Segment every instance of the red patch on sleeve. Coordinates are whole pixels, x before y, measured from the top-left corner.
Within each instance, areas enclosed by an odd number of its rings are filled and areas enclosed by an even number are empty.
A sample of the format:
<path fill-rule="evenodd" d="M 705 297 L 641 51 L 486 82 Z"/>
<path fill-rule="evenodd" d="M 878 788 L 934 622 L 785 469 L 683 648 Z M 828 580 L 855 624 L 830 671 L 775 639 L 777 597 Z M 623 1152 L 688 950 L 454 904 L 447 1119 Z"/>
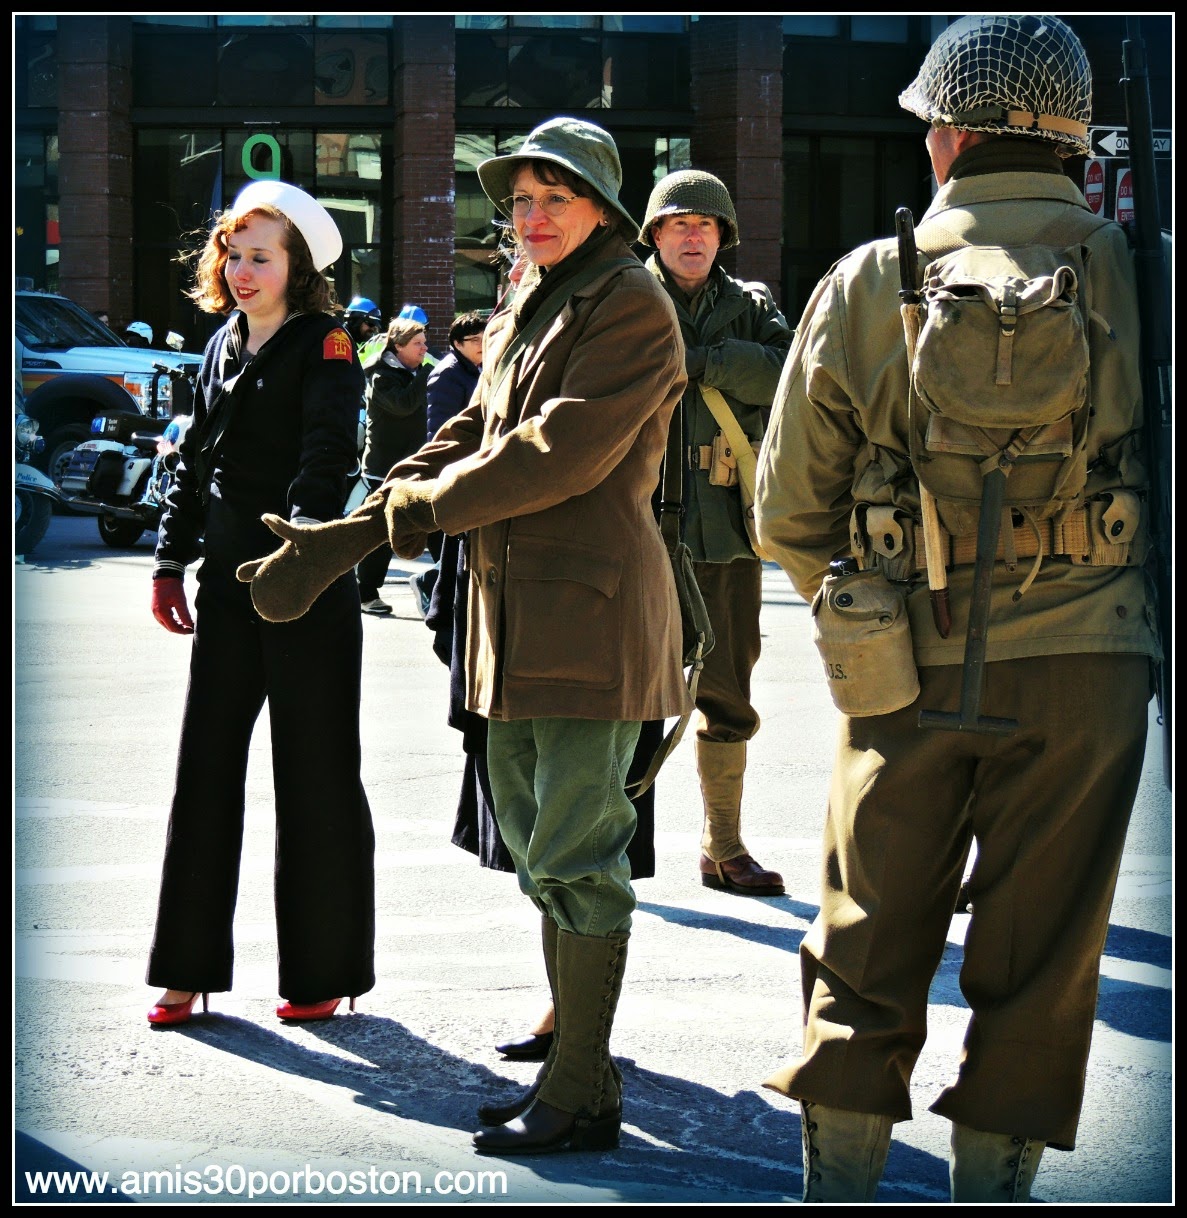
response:
<path fill-rule="evenodd" d="M 348 333 L 344 329 L 338 328 L 326 335 L 323 344 L 323 360 L 342 360 L 351 361 L 354 349 L 353 343 Z"/>

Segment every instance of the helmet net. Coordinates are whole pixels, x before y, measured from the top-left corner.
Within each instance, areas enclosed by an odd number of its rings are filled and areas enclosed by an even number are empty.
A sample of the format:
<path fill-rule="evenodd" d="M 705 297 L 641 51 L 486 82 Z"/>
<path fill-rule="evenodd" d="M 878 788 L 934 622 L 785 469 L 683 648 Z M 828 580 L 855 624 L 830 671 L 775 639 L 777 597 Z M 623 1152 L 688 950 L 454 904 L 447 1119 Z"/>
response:
<path fill-rule="evenodd" d="M 926 121 L 980 132 L 1024 135 L 1056 144 L 1062 155 L 1091 154 L 1087 131 L 1091 115 L 1091 72 L 1085 51 L 1071 28 L 1054 16 L 998 15 L 965 17 L 952 24 L 933 44 L 914 82 L 899 96 L 899 105 Z"/>

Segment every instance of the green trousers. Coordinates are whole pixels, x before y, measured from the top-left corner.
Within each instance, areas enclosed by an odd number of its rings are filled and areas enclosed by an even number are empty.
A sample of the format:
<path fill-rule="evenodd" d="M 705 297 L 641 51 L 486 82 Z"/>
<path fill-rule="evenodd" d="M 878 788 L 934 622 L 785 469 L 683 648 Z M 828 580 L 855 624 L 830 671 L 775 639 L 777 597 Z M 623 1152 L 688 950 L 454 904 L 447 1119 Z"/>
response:
<path fill-rule="evenodd" d="M 521 890 L 563 930 L 580 935 L 603 937 L 628 932 L 636 903 L 626 851 L 635 829 L 636 813 L 623 788 L 640 730 L 641 723 L 560 718 L 539 718 L 509 721 L 491 720 L 488 725 L 487 758 L 496 821 L 515 866 Z"/>

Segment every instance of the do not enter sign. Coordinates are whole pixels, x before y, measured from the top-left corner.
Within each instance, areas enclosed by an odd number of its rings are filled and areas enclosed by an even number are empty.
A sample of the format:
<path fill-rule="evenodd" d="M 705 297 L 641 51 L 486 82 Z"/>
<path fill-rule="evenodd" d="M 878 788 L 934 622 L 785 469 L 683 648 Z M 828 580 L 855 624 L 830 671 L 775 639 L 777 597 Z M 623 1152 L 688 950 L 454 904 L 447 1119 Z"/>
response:
<path fill-rule="evenodd" d="M 1134 208 L 1132 178 L 1132 171 L 1127 167 L 1118 174 L 1117 181 L 1115 220 L 1122 224 L 1132 224 L 1134 220 Z"/>
<path fill-rule="evenodd" d="M 1086 165 L 1085 172 L 1084 191 L 1085 197 L 1093 213 L 1099 215 L 1103 214 L 1105 184 L 1103 167 L 1098 160 L 1089 160 Z"/>

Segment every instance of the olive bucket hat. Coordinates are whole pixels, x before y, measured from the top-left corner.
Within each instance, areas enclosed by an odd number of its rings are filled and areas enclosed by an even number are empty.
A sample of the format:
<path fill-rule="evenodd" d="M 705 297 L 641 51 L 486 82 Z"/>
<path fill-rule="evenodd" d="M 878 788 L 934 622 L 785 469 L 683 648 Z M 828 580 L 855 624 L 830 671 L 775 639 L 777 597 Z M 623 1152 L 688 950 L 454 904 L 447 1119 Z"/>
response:
<path fill-rule="evenodd" d="M 655 248 L 651 230 L 657 220 L 670 215 L 698 215 L 716 217 L 722 224 L 721 251 L 739 244 L 739 230 L 733 202 L 725 185 L 719 178 L 705 171 L 691 169 L 672 172 L 659 181 L 653 189 L 647 205 L 645 218 L 636 240 L 643 244 Z"/>
<path fill-rule="evenodd" d="M 483 161 L 478 168 L 480 184 L 489 199 L 507 216 L 504 202 L 511 193 L 512 178 L 520 161 L 526 158 L 550 161 L 570 171 L 591 187 L 602 200 L 613 208 L 620 218 L 620 226 L 633 233 L 639 227 L 620 202 L 618 196 L 622 181 L 621 161 L 614 140 L 608 132 L 591 122 L 571 117 L 556 117 L 536 127 L 517 151 Z"/>

